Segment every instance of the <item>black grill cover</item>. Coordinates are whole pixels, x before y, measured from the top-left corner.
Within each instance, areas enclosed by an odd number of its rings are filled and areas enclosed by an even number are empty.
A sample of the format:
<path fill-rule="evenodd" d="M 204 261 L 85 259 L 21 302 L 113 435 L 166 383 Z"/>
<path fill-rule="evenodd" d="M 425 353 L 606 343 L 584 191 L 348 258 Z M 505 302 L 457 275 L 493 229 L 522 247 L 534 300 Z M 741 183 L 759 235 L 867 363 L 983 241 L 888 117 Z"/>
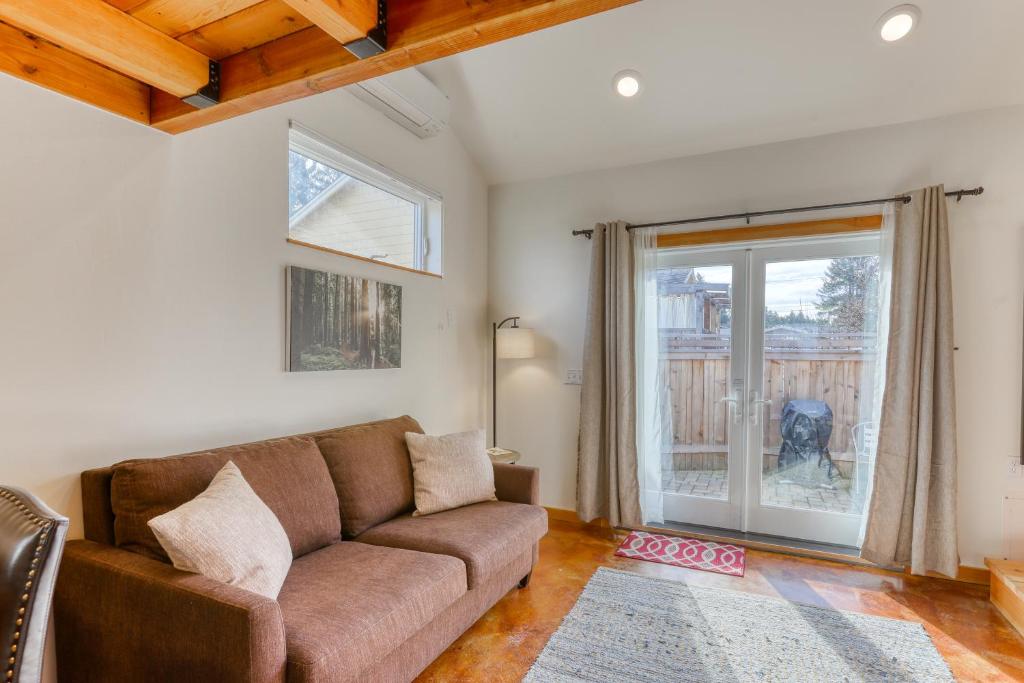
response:
<path fill-rule="evenodd" d="M 780 428 L 783 442 L 779 452 L 778 466 L 780 470 L 802 463 L 809 462 L 812 456 L 816 456 L 819 464 L 824 457 L 831 461 L 828 448 L 833 426 L 833 412 L 826 402 L 815 400 L 790 400 L 783 408 Z"/>

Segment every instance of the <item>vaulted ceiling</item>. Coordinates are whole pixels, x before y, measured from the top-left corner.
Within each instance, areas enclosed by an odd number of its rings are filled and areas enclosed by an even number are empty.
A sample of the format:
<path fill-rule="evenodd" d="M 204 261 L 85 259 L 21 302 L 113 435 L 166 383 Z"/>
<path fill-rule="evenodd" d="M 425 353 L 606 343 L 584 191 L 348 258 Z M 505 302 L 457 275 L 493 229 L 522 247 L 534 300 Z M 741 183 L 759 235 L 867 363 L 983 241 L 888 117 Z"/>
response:
<path fill-rule="evenodd" d="M 1024 42 L 1020 38 L 1024 7 L 1022 0 L 912 0 L 922 11 L 921 23 L 904 42 L 882 44 L 874 24 L 885 11 L 907 0 L 646 0 L 575 22 L 427 64 L 422 70 L 453 99 L 452 125 L 492 182 L 504 182 L 633 164 L 1024 103 Z M 628 100 L 613 94 L 612 76 L 622 68 L 640 71 L 644 91 Z"/>
<path fill-rule="evenodd" d="M 637 0 L 0 0 L 0 70 L 132 119 L 171 132 L 179 132 L 537 30 L 630 3 Z"/>

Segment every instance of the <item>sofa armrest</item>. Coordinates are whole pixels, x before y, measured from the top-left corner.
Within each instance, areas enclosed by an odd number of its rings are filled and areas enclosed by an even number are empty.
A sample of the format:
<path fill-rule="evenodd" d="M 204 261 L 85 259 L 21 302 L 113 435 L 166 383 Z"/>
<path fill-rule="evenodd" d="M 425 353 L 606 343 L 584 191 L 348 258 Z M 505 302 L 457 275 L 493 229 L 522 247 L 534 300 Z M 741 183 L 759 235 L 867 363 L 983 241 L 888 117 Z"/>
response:
<path fill-rule="evenodd" d="M 74 541 L 67 543 L 57 583 L 54 607 L 58 668 L 61 681 L 218 681 L 244 683 L 283 682 L 286 670 L 285 628 L 280 607 L 275 600 L 195 574 L 188 573 L 141 555 L 91 541 Z"/>
<path fill-rule="evenodd" d="M 539 468 L 500 463 L 493 463 L 496 497 L 502 501 L 539 505 Z"/>

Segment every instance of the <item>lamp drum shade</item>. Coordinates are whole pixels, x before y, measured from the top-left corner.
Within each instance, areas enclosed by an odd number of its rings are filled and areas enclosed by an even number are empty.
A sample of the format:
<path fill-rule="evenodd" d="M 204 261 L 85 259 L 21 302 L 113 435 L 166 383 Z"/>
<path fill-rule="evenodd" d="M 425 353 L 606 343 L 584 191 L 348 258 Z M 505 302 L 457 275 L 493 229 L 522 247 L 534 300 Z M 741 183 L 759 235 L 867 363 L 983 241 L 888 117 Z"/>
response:
<path fill-rule="evenodd" d="M 520 359 L 533 358 L 535 354 L 534 334 L 532 329 L 516 327 L 499 328 L 496 333 L 496 354 L 499 359 Z"/>

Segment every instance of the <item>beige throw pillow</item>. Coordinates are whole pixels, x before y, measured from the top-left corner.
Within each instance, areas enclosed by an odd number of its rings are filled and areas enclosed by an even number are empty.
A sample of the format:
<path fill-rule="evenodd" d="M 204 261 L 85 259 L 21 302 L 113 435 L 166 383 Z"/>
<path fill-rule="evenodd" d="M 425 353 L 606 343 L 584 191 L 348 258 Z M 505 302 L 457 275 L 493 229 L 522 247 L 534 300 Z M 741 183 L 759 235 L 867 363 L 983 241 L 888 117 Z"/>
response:
<path fill-rule="evenodd" d="M 276 600 L 292 563 L 292 553 L 288 537 L 276 516 L 251 488 L 236 465 L 229 460 L 215 476 L 203 493 L 171 511 L 151 519 L 148 524 L 177 569 L 196 573 Z"/>
<path fill-rule="evenodd" d="M 413 468 L 415 507 L 414 516 L 426 515 L 483 501 L 496 500 L 494 483 L 493 466 L 486 452 L 486 436 L 483 430 L 441 436 L 431 436 L 410 432 L 405 434 Z"/>

